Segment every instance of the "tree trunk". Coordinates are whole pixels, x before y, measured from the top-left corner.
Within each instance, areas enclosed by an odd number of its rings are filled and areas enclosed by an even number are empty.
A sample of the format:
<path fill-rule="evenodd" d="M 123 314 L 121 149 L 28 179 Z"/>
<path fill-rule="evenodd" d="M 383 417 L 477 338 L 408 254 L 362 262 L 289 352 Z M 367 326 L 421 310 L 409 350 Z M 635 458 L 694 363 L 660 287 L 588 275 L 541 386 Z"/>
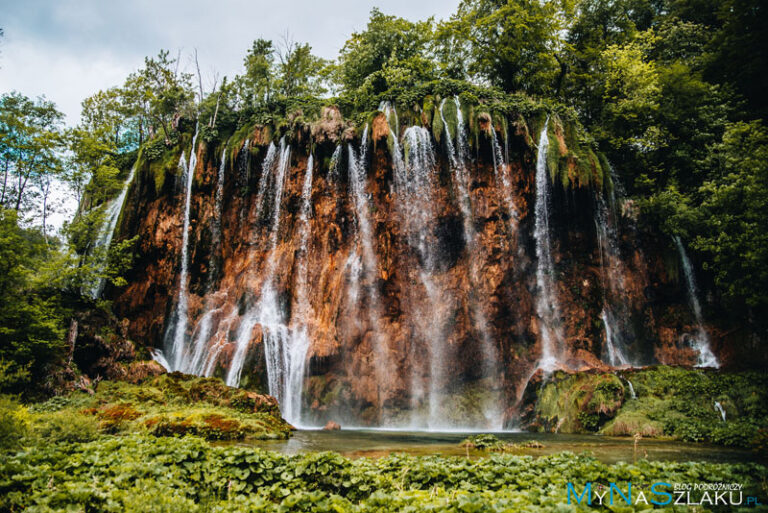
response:
<path fill-rule="evenodd" d="M 6 159 L 5 162 L 3 182 L 2 190 L 2 194 L 0 197 L 0 207 L 4 207 L 5 203 L 8 176 L 9 172 L 9 163 L 10 163 L 9 159 Z"/>
<path fill-rule="evenodd" d="M 78 332 L 78 321 L 74 318 L 72 318 L 70 324 L 67 336 L 67 340 L 69 349 L 67 363 L 68 367 L 72 368 L 71 367 L 73 361 L 73 357 L 75 348 L 75 343 L 77 338 Z"/>

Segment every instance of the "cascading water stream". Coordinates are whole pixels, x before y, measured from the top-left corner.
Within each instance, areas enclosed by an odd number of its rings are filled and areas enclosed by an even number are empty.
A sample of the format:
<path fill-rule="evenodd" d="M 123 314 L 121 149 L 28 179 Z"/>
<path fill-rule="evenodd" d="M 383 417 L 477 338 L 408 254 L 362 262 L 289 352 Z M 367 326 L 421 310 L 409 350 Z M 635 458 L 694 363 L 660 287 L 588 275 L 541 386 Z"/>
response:
<path fill-rule="evenodd" d="M 368 126 L 366 125 L 362 135 L 360 152 L 357 156 L 351 144 L 347 145 L 349 186 L 353 201 L 353 206 L 357 223 L 357 239 L 358 249 L 351 254 L 347 263 L 350 279 L 350 287 L 348 295 L 351 303 L 359 305 L 360 295 L 360 278 L 368 285 L 366 289 L 368 302 L 367 308 L 369 328 L 372 333 L 372 339 L 374 355 L 374 371 L 376 375 L 376 383 L 380 385 L 386 380 L 390 370 L 390 363 L 386 343 L 381 334 L 379 328 L 381 313 L 381 304 L 378 288 L 378 260 L 374 246 L 374 236 L 370 214 L 369 200 L 365 192 L 366 179 Z"/>
<path fill-rule="evenodd" d="M 719 412 L 720 416 L 721 416 L 722 422 L 726 422 L 726 413 L 724 409 L 719 401 L 714 401 L 714 406 L 715 410 Z"/>
<path fill-rule="evenodd" d="M 599 254 L 601 263 L 601 272 L 600 276 L 603 293 L 603 309 L 601 316 L 605 331 L 605 350 L 604 357 L 609 365 L 615 366 L 626 365 L 632 365 L 632 359 L 627 355 L 626 338 L 631 335 L 631 327 L 627 323 L 631 315 L 629 307 L 624 300 L 627 296 L 624 283 L 625 270 L 620 251 L 618 236 L 614 220 L 602 194 L 598 194 L 595 222 Z"/>
<path fill-rule="evenodd" d="M 417 321 L 419 335 L 428 348 L 429 366 L 428 414 L 427 426 L 432 429 L 442 426 L 443 421 L 440 414 L 440 404 L 447 371 L 445 348 L 446 347 L 444 320 L 448 318 L 446 291 L 441 290 L 433 274 L 438 264 L 439 257 L 430 227 L 435 225 L 437 217 L 433 209 L 433 187 L 432 176 L 435 172 L 436 162 L 429 132 L 425 128 L 412 126 L 405 130 L 404 136 L 406 155 L 403 168 L 396 170 L 395 186 L 402 201 L 401 208 L 404 213 L 405 229 L 409 244 L 416 252 L 420 262 L 419 279 L 426 293 L 426 303 L 418 305 L 422 310 Z"/>
<path fill-rule="evenodd" d="M 276 397 L 286 420 L 297 425 L 301 424 L 301 399 L 306 359 L 309 342 L 306 332 L 306 318 L 302 319 L 302 326 L 292 330 L 288 325 L 285 310 L 280 300 L 276 286 L 276 271 L 283 196 L 286 178 L 290 165 L 291 150 L 284 137 L 280 142 L 279 161 L 274 167 L 274 153 L 271 158 L 268 152 L 262 172 L 257 200 L 257 205 L 266 200 L 266 184 L 271 181 L 272 193 L 272 216 L 267 247 L 268 257 L 263 273 L 264 278 L 259 299 L 242 317 L 237 336 L 235 352 L 226 381 L 229 386 L 238 386 L 254 327 L 258 324 L 262 329 L 269 393 Z M 310 160 L 302 192 L 303 201 L 301 218 L 302 230 L 308 230 L 307 224 L 311 203 L 312 163 Z M 309 231 L 303 238 L 301 253 L 305 254 Z M 305 305 L 308 310 L 308 300 L 304 299 Z M 274 170 L 274 176 L 269 172 Z M 262 210 L 257 206 L 257 212 Z"/>
<path fill-rule="evenodd" d="M 197 160 L 196 143 L 198 135 L 198 127 L 196 127 L 189 158 L 185 171 L 186 184 L 185 189 L 185 199 L 181 254 L 181 267 L 176 309 L 172 324 L 172 337 L 170 347 L 166 344 L 167 353 L 172 370 L 181 370 L 185 356 L 188 320 L 188 291 L 189 237 L 191 201 L 192 188 Z M 184 163 L 183 154 L 180 163 Z"/>
<path fill-rule="evenodd" d="M 445 133 L 446 144 L 448 152 L 459 205 L 463 220 L 464 237 L 469 255 L 470 284 L 471 288 L 469 300 L 472 314 L 476 328 L 479 332 L 483 359 L 482 364 L 484 377 L 496 377 L 498 372 L 498 356 L 494 342 L 490 336 L 484 312 L 477 303 L 472 292 L 476 290 L 482 280 L 478 275 L 478 269 L 482 264 L 482 259 L 476 254 L 478 249 L 469 189 L 469 175 L 467 167 L 467 149 L 468 145 L 461 107 L 459 99 L 455 96 L 453 103 L 456 109 L 456 144 L 454 145 L 450 128 L 445 118 L 444 109 L 447 99 L 442 99 L 439 110 Z M 488 427 L 496 430 L 501 429 L 501 415 L 499 409 L 500 401 L 491 399 L 485 401 L 483 405 L 484 414 Z"/>
<path fill-rule="evenodd" d="M 537 155 L 536 172 L 535 224 L 534 235 L 536 246 L 537 265 L 536 272 L 537 291 L 536 298 L 536 309 L 539 320 L 539 328 L 541 339 L 541 355 L 539 360 L 538 367 L 548 372 L 554 369 L 561 363 L 560 352 L 560 346 L 563 338 L 560 325 L 560 310 L 556 295 L 554 276 L 554 267 L 551 252 L 551 246 L 549 224 L 549 178 L 547 168 L 547 155 L 549 143 L 547 131 L 549 118 L 548 117 L 540 134 Z"/>
<path fill-rule="evenodd" d="M 312 314 L 307 284 L 309 279 L 308 272 L 307 256 L 310 233 L 310 219 L 312 204 L 312 187 L 314 160 L 311 154 L 307 162 L 307 168 L 302 189 L 302 200 L 299 221 L 300 236 L 295 291 L 295 306 L 292 310 L 292 315 L 289 346 L 282 351 L 288 352 L 286 362 L 288 366 L 287 374 L 284 378 L 286 385 L 286 396 L 290 398 L 290 410 L 288 414 L 295 426 L 300 426 L 302 421 L 302 398 L 307 356 L 310 343 L 308 331 L 309 320 Z"/>
<path fill-rule="evenodd" d="M 498 140 L 498 136 L 491 121 L 492 138 L 491 137 L 494 174 L 497 184 L 501 184 L 502 194 L 502 198 L 511 220 L 517 220 L 518 216 L 517 208 L 512 199 L 512 188 L 508 174 L 509 171 L 505 155 L 506 155 L 506 150 L 503 154 Z M 511 228 L 516 229 L 516 225 Z"/>
<path fill-rule="evenodd" d="M 115 229 L 124 205 L 127 195 L 128 189 L 133 180 L 137 166 L 134 164 L 130 171 L 128 176 L 122 187 L 119 195 L 112 201 L 108 205 L 105 211 L 105 219 L 99 234 L 95 242 L 95 246 L 101 248 L 109 249 L 113 238 Z M 94 283 L 91 289 L 91 297 L 98 299 L 102 294 L 105 284 L 105 279 L 101 278 Z"/>
<path fill-rule="evenodd" d="M 617 342 L 614 328 L 617 323 L 613 317 L 605 307 L 604 308 L 601 313 L 601 319 L 604 325 L 606 341 L 606 350 L 608 362 L 610 366 L 628 365 L 629 363 L 627 358 L 622 349 Z"/>
<path fill-rule="evenodd" d="M 191 337 L 192 343 L 192 351 L 191 356 L 185 351 L 185 357 L 181 365 L 181 372 L 198 375 L 207 375 L 206 370 L 209 366 L 209 360 L 212 355 L 209 351 L 209 342 L 213 333 L 214 323 L 214 317 L 222 310 L 214 307 L 210 297 L 206 297 L 203 313 L 199 319 Z M 214 214 L 211 224 L 211 230 L 212 248 L 208 266 L 209 272 L 207 290 L 211 288 L 218 272 L 219 253 L 221 249 L 221 221 L 223 210 L 223 195 L 226 164 L 226 146 L 222 152 L 221 160 L 217 177 L 217 185 L 214 197 Z"/>
<path fill-rule="evenodd" d="M 632 383 L 630 380 L 627 380 L 628 388 L 629 386 L 630 395 L 631 399 L 637 399 L 637 396 Z"/>
<path fill-rule="evenodd" d="M 280 143 L 279 161 L 275 167 L 277 148 L 271 143 L 264 161 L 257 191 L 256 204 L 257 221 L 261 214 L 263 204 L 266 199 L 267 185 L 271 180 L 274 189 L 272 217 L 266 250 L 268 254 L 267 262 L 263 273 L 264 279 L 259 300 L 242 316 L 236 337 L 235 350 L 225 383 L 230 386 L 238 386 L 250 343 L 253 329 L 260 322 L 264 330 L 268 329 L 268 325 L 280 324 L 280 318 L 276 292 L 273 289 L 274 270 L 276 257 L 275 252 L 278 234 L 283 190 L 286 167 L 289 163 L 290 149 L 283 138 Z M 275 369 L 270 372 L 270 364 L 275 365 L 279 360 L 274 353 L 268 354 L 271 348 L 267 342 L 268 335 L 264 332 L 265 346 L 265 354 L 267 361 L 270 389 L 270 393 L 277 396 L 275 392 L 281 392 Z"/>
<path fill-rule="evenodd" d="M 339 177 L 339 167 L 341 159 L 342 147 L 341 145 L 338 145 L 334 151 L 332 155 L 329 167 L 329 176 L 332 181 L 338 181 Z"/>
<path fill-rule="evenodd" d="M 691 308 L 697 325 L 696 333 L 692 338 L 692 346 L 698 353 L 697 367 L 712 367 L 719 368 L 719 362 L 717 358 L 711 350 L 709 336 L 704 327 L 703 316 L 701 306 L 698 298 L 698 294 L 692 265 L 683 245 L 679 237 L 674 235 L 674 241 L 679 253 L 685 277 L 689 302 Z"/>

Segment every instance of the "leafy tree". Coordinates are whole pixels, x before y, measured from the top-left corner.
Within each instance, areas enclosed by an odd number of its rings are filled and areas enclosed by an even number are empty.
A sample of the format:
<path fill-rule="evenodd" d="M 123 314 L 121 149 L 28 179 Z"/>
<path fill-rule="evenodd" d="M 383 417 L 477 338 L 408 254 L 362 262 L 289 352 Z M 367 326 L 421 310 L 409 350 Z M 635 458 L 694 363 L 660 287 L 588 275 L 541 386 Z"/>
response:
<path fill-rule="evenodd" d="M 309 44 L 301 44 L 286 40 L 281 51 L 278 52 L 279 65 L 277 67 L 277 76 L 276 87 L 281 94 L 288 97 L 294 96 L 321 95 L 327 91 L 323 85 L 324 79 L 322 71 L 328 66 L 328 62 L 312 54 Z"/>
<path fill-rule="evenodd" d="M 271 41 L 257 38 L 253 43 L 244 60 L 245 73 L 236 80 L 244 107 L 253 108 L 269 100 L 272 92 L 274 78 L 273 74 L 274 54 L 275 50 Z"/>
<path fill-rule="evenodd" d="M 728 125 L 721 142 L 713 146 L 707 163 L 713 170 L 713 177 L 701 187 L 702 201 L 699 207 L 701 226 L 695 239 L 695 247 L 708 257 L 704 267 L 713 273 L 716 284 L 730 303 L 765 312 L 768 307 L 768 194 L 768 130 L 759 122 L 741 122 Z M 765 325 L 765 319 L 755 319 Z"/>
<path fill-rule="evenodd" d="M 564 73 L 560 55 L 565 49 L 564 33 L 566 16 L 571 9 L 567 3 L 557 1 L 521 0 L 506 1 L 492 0 L 463 0 L 448 26 L 455 38 L 464 39 L 469 50 L 468 55 L 471 60 L 468 69 L 470 73 L 508 91 L 524 91 L 535 94 L 550 94 L 556 90 L 559 74 Z"/>
<path fill-rule="evenodd" d="M 688 12 L 693 15 L 705 13 L 708 19 L 703 22 L 718 28 L 707 46 L 712 58 L 707 70 L 707 77 L 712 81 L 732 84 L 748 101 L 755 111 L 756 117 L 765 118 L 768 114 L 768 99 L 765 93 L 768 88 L 768 6 L 760 0 L 730 0 L 705 2 L 701 0 L 702 6 L 694 4 Z"/>
<path fill-rule="evenodd" d="M 363 91 L 370 95 L 376 95 L 394 87 L 407 87 L 436 78 L 436 65 L 430 54 L 434 32 L 434 25 L 431 19 L 421 22 L 411 22 L 402 18 L 386 15 L 374 7 L 365 31 L 353 33 L 340 52 L 336 78 L 346 92 L 353 95 L 355 91 Z"/>
<path fill-rule="evenodd" d="M 171 144 L 171 134 L 173 122 L 184 113 L 192 113 L 194 97 L 194 91 L 192 85 L 192 75 L 178 72 L 176 59 L 170 58 L 168 50 L 162 50 L 156 58 L 145 58 L 145 64 L 144 68 L 130 75 L 126 81 L 124 88 L 125 104 L 128 112 L 142 121 L 149 121 L 150 137 L 158 130 L 163 133 L 166 144 Z"/>
<path fill-rule="evenodd" d="M 55 298 L 48 298 L 30 286 L 36 268 L 48 253 L 40 233 L 33 229 L 23 229 L 18 224 L 18 213 L 13 209 L 0 209 L 0 301 L 4 307 L 0 309 L 0 367 L 3 375 L 0 384 L 3 388 L 0 392 L 20 393 L 32 382 L 40 382 L 46 367 L 54 362 L 63 350 L 64 329 L 62 320 L 63 314 Z"/>
<path fill-rule="evenodd" d="M 61 126 L 64 115 L 58 111 L 53 103 L 42 98 L 33 101 L 20 93 L 12 92 L 0 96 L 0 157 L 3 169 L 3 182 L 0 194 L 0 205 L 11 208 L 28 216 L 41 212 L 43 232 L 46 236 L 47 217 L 50 207 L 48 202 L 51 184 L 62 171 L 62 162 L 59 152 L 63 146 L 63 136 Z"/>
<path fill-rule="evenodd" d="M 82 106 L 80 127 L 112 144 L 115 151 L 129 151 L 137 147 L 140 143 L 139 119 L 133 116 L 126 99 L 127 93 L 126 89 L 114 87 L 104 91 L 100 91 L 84 100 Z"/>

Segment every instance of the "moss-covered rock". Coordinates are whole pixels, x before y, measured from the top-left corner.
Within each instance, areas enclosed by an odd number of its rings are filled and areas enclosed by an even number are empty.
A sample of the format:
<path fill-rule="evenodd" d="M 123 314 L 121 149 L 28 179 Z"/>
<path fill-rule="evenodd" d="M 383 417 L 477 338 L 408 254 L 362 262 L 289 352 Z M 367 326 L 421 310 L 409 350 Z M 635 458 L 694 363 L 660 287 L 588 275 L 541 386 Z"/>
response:
<path fill-rule="evenodd" d="M 100 383 L 95 394 L 75 393 L 35 405 L 31 408 L 30 422 L 33 432 L 44 438 L 61 437 L 55 433 L 55 426 L 68 423 L 83 426 L 89 439 L 98 434 L 122 434 L 134 432 L 146 432 L 158 436 L 178 436 L 190 434 L 213 440 L 230 440 L 288 438 L 292 427 L 282 420 L 275 398 L 227 386 L 218 378 L 202 378 L 173 373 L 149 379 L 139 384 L 107 381 Z"/>
<path fill-rule="evenodd" d="M 750 447 L 757 442 L 759 429 L 768 427 L 768 376 L 755 373 L 729 373 L 712 370 L 660 366 L 622 371 L 618 374 L 593 372 L 571 373 L 557 372 L 542 384 L 532 384 L 526 392 L 523 421 L 529 429 L 567 433 L 598 432 L 608 435 L 623 436 L 667 437 L 696 442 L 704 441 L 729 446 Z M 726 413 L 726 421 L 723 420 L 714 402 L 720 403 Z M 628 392 L 630 381 L 635 392 L 635 396 Z"/>

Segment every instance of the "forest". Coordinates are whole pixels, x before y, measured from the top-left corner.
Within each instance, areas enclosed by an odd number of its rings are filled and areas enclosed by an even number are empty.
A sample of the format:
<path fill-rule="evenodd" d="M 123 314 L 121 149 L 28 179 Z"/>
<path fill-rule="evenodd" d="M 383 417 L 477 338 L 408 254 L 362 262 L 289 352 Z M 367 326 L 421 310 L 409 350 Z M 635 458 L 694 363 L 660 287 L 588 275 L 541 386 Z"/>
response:
<path fill-rule="evenodd" d="M 161 49 L 121 83 L 83 99 L 80 121 L 71 127 L 53 102 L 11 90 L 0 95 L 0 305 L 0 511 L 515 511 L 563 506 L 567 481 L 587 476 L 645 482 L 737 481 L 765 500 L 765 468 L 753 463 L 632 462 L 612 465 L 590 456 L 565 453 L 534 457 L 502 445 L 501 455 L 472 444 L 473 457 L 387 455 L 380 459 L 351 459 L 329 452 L 290 456 L 231 444 L 236 441 L 290 438 L 284 407 L 258 387 L 228 388 L 216 377 L 199 378 L 161 371 L 151 360 L 158 341 L 128 340 L 130 321 L 119 315 L 114 303 L 136 281 L 146 250 L 137 231 L 103 241 L 111 203 L 124 192 L 138 162 L 174 168 L 194 140 L 229 156 L 255 127 L 269 127 L 270 133 L 290 133 L 301 124 L 337 122 L 324 116 L 334 107 L 345 121 L 339 131 L 366 131 L 384 105 L 397 105 L 402 119 L 425 119 L 410 106 L 425 106 L 435 98 L 456 98 L 455 117 L 463 115 L 458 100 L 509 116 L 538 120 L 528 128 L 558 122 L 570 146 L 599 161 L 600 178 L 585 179 L 583 170 L 561 171 L 563 183 L 607 183 L 622 196 L 621 213 L 637 232 L 680 242 L 691 258 L 705 317 L 744 343 L 740 353 L 755 355 L 706 379 L 691 370 L 638 370 L 615 376 L 604 366 L 605 382 L 587 374 L 556 374 L 521 415 L 530 429 L 582 432 L 706 442 L 753 451 L 751 459 L 765 459 L 768 436 L 764 362 L 768 353 L 768 127 L 768 14 L 760 0 L 463 0 L 449 19 L 412 21 L 373 8 L 363 30 L 351 34 L 333 61 L 316 56 L 308 43 L 255 39 L 245 53 L 241 74 L 204 84 L 199 68 L 186 70 L 171 50 Z M 56 190 L 68 190 L 78 207 L 60 230 L 50 220 L 62 208 Z M 95 371 L 97 358 L 119 360 L 125 380 Z M 327 398 L 333 386 L 313 375 L 313 392 Z M 578 206 L 579 192 L 566 186 L 560 199 Z M 172 187 L 156 174 L 154 185 L 158 195 Z M 629 403 L 631 380 L 639 384 L 635 403 Z M 441 120 L 449 140 L 456 121 Z M 235 193 L 242 198 L 254 192 L 246 183 Z M 736 423 L 723 426 L 727 414 L 740 416 Z M 517 392 L 519 400 L 533 393 L 524 386 Z M 717 351 L 729 353 L 726 341 Z"/>

